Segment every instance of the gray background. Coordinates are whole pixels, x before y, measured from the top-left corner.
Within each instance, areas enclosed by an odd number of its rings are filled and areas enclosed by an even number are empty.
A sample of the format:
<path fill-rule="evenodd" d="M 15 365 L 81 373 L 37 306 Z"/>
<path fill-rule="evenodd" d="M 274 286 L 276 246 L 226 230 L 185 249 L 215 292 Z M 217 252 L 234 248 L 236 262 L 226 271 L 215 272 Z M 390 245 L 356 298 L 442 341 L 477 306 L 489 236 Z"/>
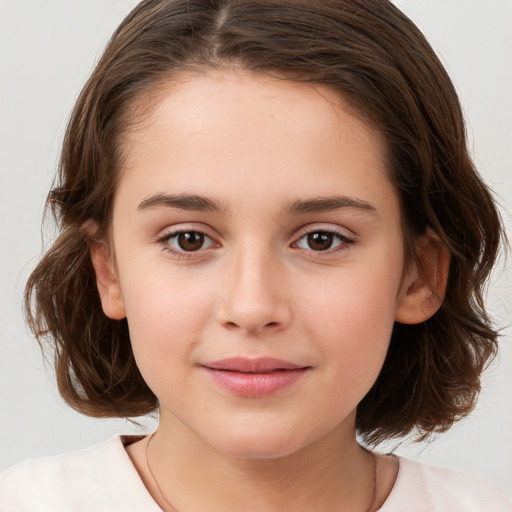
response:
<path fill-rule="evenodd" d="M 40 220 L 45 196 L 51 184 L 65 125 L 75 99 L 112 31 L 137 1 L 131 0 L 0 0 L 0 385 L 0 470 L 26 458 L 58 453 L 85 447 L 117 433 L 141 432 L 139 428 L 123 420 L 96 420 L 84 417 L 68 408 L 58 396 L 50 371 L 46 370 L 36 343 L 28 334 L 24 325 L 20 306 L 24 282 L 41 252 Z M 500 196 L 503 207 L 512 212 L 512 1 L 506 0 L 397 0 L 398 4 L 423 30 L 449 70 L 459 91 L 467 117 L 473 155 L 483 175 Z M 428 462 L 480 474 L 512 494 L 512 351 L 511 331 L 508 326 L 503 333 L 501 358 L 487 373 L 480 402 L 473 414 L 430 445 L 402 445 L 397 452 Z M 489 300 L 493 311 L 503 326 L 512 323 L 510 259 L 495 276 L 489 292 Z M 154 420 L 145 418 L 140 421 L 147 430 L 153 428 Z M 504 212 L 510 237 L 510 215 Z"/>

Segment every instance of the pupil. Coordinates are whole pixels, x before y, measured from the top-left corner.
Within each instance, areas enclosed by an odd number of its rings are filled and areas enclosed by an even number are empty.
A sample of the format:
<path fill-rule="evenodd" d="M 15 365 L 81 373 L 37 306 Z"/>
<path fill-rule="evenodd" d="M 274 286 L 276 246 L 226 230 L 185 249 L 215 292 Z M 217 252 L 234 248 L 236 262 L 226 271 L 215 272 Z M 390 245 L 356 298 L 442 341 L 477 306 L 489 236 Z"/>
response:
<path fill-rule="evenodd" d="M 308 235 L 307 239 L 309 247 L 314 250 L 321 251 L 326 250 L 330 248 L 333 242 L 333 234 L 326 232 L 316 232 Z"/>
<path fill-rule="evenodd" d="M 180 248 L 186 251 L 194 251 L 199 250 L 202 246 L 204 242 L 204 236 L 202 233 L 192 232 L 188 232 L 184 233 L 180 233 L 177 240 Z"/>

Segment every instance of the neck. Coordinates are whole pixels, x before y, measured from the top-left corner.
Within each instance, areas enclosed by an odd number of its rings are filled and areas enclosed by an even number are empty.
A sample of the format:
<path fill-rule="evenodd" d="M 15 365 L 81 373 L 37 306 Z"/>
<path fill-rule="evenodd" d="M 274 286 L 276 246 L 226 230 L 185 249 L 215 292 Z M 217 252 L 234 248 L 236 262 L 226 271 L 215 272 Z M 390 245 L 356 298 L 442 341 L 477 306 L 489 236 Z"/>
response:
<path fill-rule="evenodd" d="M 201 441 L 191 442 L 190 433 L 175 426 L 161 423 L 146 452 L 148 438 L 141 444 L 150 466 L 138 468 L 148 488 L 162 508 L 167 511 L 175 510 L 181 512 L 243 510 L 248 512 L 264 510 L 270 512 L 276 511 L 309 510 L 321 511 L 344 510 L 365 512 L 373 506 L 375 484 L 374 457 L 359 447 L 355 438 L 355 431 L 343 433 L 336 431 L 301 450 L 288 455 L 275 458 L 243 458 L 230 456 L 216 450 Z"/>

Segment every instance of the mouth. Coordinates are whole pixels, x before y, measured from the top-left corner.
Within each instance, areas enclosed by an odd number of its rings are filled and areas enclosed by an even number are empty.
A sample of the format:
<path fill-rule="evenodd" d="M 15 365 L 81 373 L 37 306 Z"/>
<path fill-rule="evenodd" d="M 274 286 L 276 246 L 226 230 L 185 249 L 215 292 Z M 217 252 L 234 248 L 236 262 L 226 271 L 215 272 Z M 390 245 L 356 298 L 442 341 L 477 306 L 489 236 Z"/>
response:
<path fill-rule="evenodd" d="M 279 359 L 273 358 L 256 358 L 256 359 L 237 357 L 204 363 L 201 366 L 216 384 L 226 391 L 237 396 L 248 398 L 261 398 L 273 395 L 299 381 L 311 368 L 310 366 L 303 366 Z"/>
<path fill-rule="evenodd" d="M 304 367 L 281 359 L 265 357 L 259 358 L 255 358 L 233 357 L 211 362 L 204 363 L 202 366 L 215 370 L 233 371 L 247 373 L 271 373 L 277 371 L 294 370 L 299 369 Z"/>

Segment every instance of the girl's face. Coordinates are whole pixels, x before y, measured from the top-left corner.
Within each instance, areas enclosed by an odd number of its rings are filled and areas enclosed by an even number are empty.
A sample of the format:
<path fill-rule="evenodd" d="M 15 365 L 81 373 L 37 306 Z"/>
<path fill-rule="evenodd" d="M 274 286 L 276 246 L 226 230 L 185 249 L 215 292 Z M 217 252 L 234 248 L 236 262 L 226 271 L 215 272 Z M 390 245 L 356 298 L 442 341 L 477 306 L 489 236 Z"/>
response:
<path fill-rule="evenodd" d="M 379 135 L 351 114 L 342 101 L 328 88 L 291 82 L 240 71 L 217 71 L 203 74 L 188 74 L 168 85 L 154 111 L 125 139 L 126 162 L 115 199 L 113 218 L 113 245 L 114 261 L 111 278 L 99 277 L 104 311 L 113 318 L 127 317 L 137 365 L 161 404 L 161 429 L 171 425 L 186 439 L 237 457 L 266 458 L 286 455 L 326 439 L 353 437 L 356 407 L 377 378 L 385 357 L 394 323 L 407 298 L 407 278 L 402 282 L 403 252 L 399 200 L 386 172 L 385 148 Z"/>

